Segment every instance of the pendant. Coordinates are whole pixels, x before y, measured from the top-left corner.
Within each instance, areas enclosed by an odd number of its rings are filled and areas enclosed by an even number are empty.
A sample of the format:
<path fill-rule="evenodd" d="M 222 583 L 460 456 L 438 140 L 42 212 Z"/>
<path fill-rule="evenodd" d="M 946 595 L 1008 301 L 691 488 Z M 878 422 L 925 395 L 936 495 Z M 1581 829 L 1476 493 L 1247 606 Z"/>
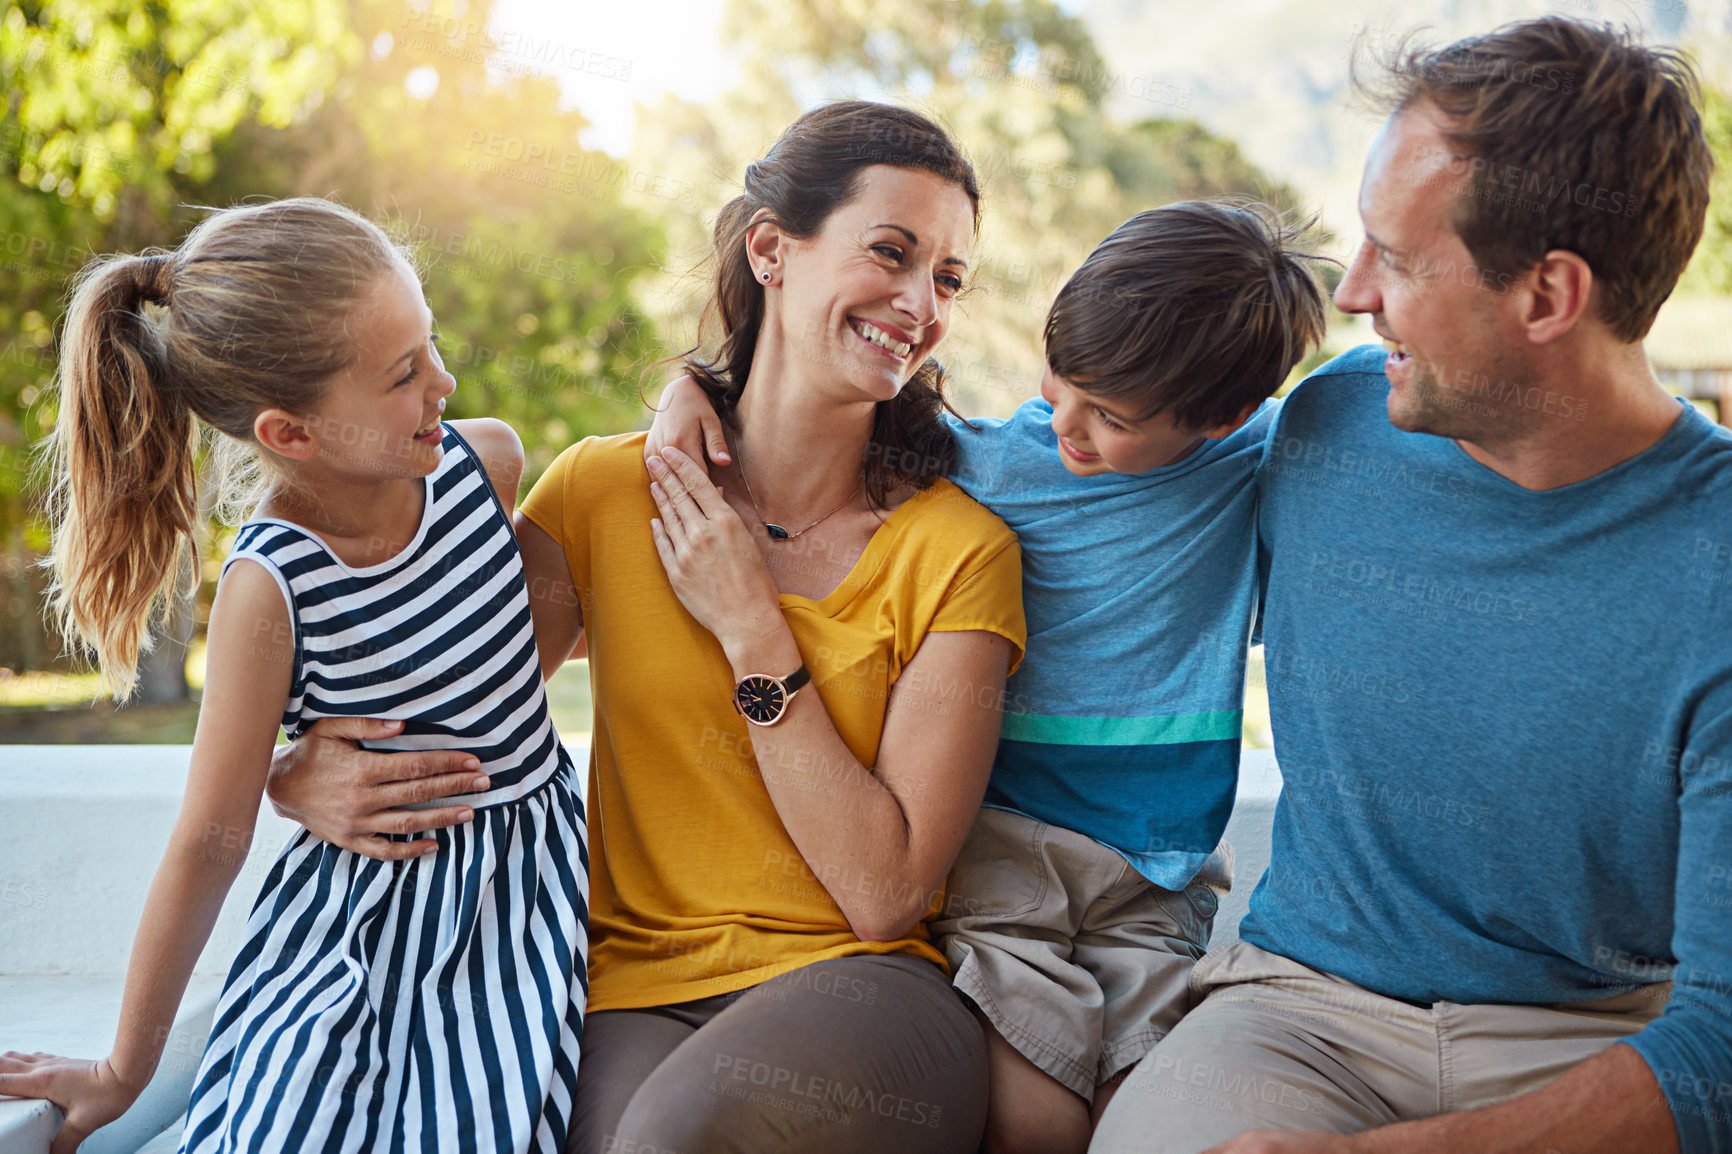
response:
<path fill-rule="evenodd" d="M 791 536 L 785 528 L 777 524 L 765 522 L 763 523 L 769 537 L 773 540 L 786 540 Z"/>

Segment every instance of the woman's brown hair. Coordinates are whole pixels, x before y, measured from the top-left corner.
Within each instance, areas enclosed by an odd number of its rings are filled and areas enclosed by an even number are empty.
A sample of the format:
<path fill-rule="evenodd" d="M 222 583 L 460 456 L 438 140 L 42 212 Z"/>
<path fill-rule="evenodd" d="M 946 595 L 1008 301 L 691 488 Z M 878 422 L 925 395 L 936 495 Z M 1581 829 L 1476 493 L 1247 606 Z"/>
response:
<path fill-rule="evenodd" d="M 123 700 L 135 686 L 138 660 L 156 626 L 190 585 L 198 506 L 195 463 L 200 421 L 228 438 L 216 438 L 233 510 L 236 484 L 248 478 L 256 414 L 271 407 L 304 414 L 318 403 L 332 377 L 354 364 L 358 351 L 347 326 L 355 305 L 401 253 L 378 227 L 347 208 L 318 198 L 298 198 L 221 210 L 202 221 L 175 250 L 98 258 L 75 278 L 62 339 L 56 423 L 47 446 L 51 461 L 49 507 L 53 529 L 49 613 L 70 644 L 94 652 L 106 686 Z"/>
<path fill-rule="evenodd" d="M 980 194 L 975 170 L 943 129 L 916 111 L 868 101 L 844 101 L 814 109 L 791 123 L 765 157 L 747 166 L 743 192 L 721 209 L 713 233 L 717 271 L 714 291 L 704 317 L 719 319 L 723 339 L 712 359 L 686 354 L 684 366 L 725 420 L 729 420 L 748 379 L 764 314 L 764 287 L 754 278 L 746 252 L 746 237 L 755 214 L 766 208 L 785 233 L 800 240 L 816 235 L 830 215 L 857 195 L 861 171 L 875 164 L 926 171 L 954 182 L 969 197 L 978 229 Z M 892 491 L 908 483 L 924 488 L 953 468 L 957 452 L 954 437 L 940 416 L 948 406 L 943 393 L 945 369 L 929 356 L 894 399 L 878 403 L 865 468 L 865 489 L 870 500 L 883 507 Z"/>

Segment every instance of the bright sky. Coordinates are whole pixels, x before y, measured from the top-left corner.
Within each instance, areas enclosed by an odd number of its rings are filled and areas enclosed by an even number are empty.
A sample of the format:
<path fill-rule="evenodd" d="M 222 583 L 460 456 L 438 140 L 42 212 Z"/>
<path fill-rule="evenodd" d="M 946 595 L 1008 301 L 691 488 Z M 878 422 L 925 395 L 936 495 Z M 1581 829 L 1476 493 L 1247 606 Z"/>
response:
<path fill-rule="evenodd" d="M 635 125 L 634 102 L 654 103 L 664 92 L 700 102 L 731 86 L 733 71 L 720 46 L 718 26 L 723 0 L 629 0 L 603 3 L 562 0 L 500 0 L 493 9 L 492 38 L 511 64 L 558 61 L 547 70 L 557 75 L 566 103 L 578 108 L 594 125 L 584 136 L 583 145 L 621 156 L 629 145 Z"/>
<path fill-rule="evenodd" d="M 550 60 L 559 61 L 546 69 L 557 74 L 566 103 L 579 109 L 594 125 L 583 137 L 583 144 L 619 156 L 627 150 L 635 127 L 634 102 L 655 103 L 664 92 L 701 102 L 731 87 L 735 69 L 721 47 L 718 26 L 725 0 L 578 0 L 497 0 L 490 29 L 507 67 L 525 67 Z M 1059 0 L 1059 7 L 1072 14 L 1081 10 L 1084 0 Z"/>

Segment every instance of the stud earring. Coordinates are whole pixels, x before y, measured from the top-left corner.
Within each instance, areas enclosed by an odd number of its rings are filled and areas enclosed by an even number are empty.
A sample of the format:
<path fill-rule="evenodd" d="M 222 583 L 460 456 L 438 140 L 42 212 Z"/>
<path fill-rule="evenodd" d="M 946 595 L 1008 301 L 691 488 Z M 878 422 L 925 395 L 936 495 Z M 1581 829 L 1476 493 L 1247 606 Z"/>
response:
<path fill-rule="evenodd" d="M 762 280 L 766 283 L 770 282 L 771 274 L 767 271 L 762 274 Z"/>

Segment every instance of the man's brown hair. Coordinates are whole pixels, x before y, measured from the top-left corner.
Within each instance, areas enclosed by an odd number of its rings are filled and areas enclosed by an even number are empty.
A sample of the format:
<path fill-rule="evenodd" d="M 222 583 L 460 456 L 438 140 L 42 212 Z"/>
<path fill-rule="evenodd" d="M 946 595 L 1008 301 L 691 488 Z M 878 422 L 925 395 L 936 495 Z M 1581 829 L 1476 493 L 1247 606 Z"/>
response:
<path fill-rule="evenodd" d="M 1073 386 L 1101 398 L 1124 398 L 1145 418 L 1167 411 L 1182 428 L 1205 429 L 1233 422 L 1246 406 L 1266 400 L 1309 349 L 1321 342 L 1326 326 L 1324 291 L 1307 264 L 1320 258 L 1292 247 L 1308 226 L 1287 224 L 1273 208 L 1253 201 L 1226 200 L 1182 202 L 1137 214 L 1113 231 L 1057 293 L 1045 326 L 1046 356 L 1054 373 Z"/>
<path fill-rule="evenodd" d="M 1603 292 L 1603 319 L 1619 338 L 1632 343 L 1645 337 L 1703 234 L 1713 163 L 1700 116 L 1701 88 L 1694 66 L 1681 52 L 1641 45 L 1635 33 L 1559 17 L 1511 24 L 1440 48 L 1417 47 L 1407 39 L 1377 60 L 1377 74 L 1367 77 L 1355 60 L 1354 85 L 1385 111 L 1397 112 L 1425 100 L 1444 113 L 1451 127 L 1446 137 L 1460 153 L 1451 166 L 1464 180 L 1453 224 L 1487 282 L 1502 285 L 1525 274 L 1551 250 L 1571 251 L 1586 260 Z"/>

